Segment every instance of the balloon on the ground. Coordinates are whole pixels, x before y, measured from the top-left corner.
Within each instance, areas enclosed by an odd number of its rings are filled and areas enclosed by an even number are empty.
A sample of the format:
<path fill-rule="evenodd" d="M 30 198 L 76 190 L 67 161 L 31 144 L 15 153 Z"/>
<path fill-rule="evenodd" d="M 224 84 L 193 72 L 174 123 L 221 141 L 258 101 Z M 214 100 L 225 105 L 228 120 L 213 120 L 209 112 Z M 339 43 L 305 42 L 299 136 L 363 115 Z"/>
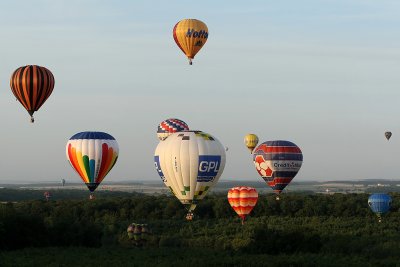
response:
<path fill-rule="evenodd" d="M 45 193 L 44 191 L 44 196 L 47 202 L 48 201 L 52 198 L 52 196 L 51 192 L 47 191 Z"/>
<path fill-rule="evenodd" d="M 173 29 L 173 37 L 177 45 L 187 57 L 191 66 L 192 64 L 192 60 L 199 51 L 205 44 L 208 38 L 208 29 L 205 23 L 199 20 L 195 19 L 183 19 L 176 24 Z"/>
<path fill-rule="evenodd" d="M 10 86 L 13 93 L 16 98 L 23 106 L 27 111 L 31 117 L 31 123 L 35 122 L 33 116 L 34 112 L 38 111 L 51 94 L 54 88 L 55 82 L 54 76 L 47 68 L 35 65 L 28 65 L 19 68 L 15 70 L 11 77 L 10 82 Z"/>
<path fill-rule="evenodd" d="M 148 225 L 146 224 L 141 224 L 133 223 L 129 225 L 127 229 L 128 237 L 130 240 L 134 241 L 136 246 L 141 246 L 145 244 L 148 238 L 149 232 Z"/>
<path fill-rule="evenodd" d="M 239 186 L 241 187 L 237 187 L 231 188 L 228 192 L 228 196 L 227 194 L 228 201 L 231 206 L 239 216 L 241 219 L 243 225 L 247 215 L 252 211 L 257 202 L 258 198 L 258 194 L 255 188 L 243 186 Z"/>
<path fill-rule="evenodd" d="M 385 131 L 385 136 L 388 141 L 391 137 L 392 135 L 392 133 L 391 132 L 387 131 L 386 133 Z"/>
<path fill-rule="evenodd" d="M 257 135 L 253 134 L 247 134 L 244 139 L 244 143 L 249 150 L 251 154 L 252 152 L 257 145 L 259 141 Z"/>
<path fill-rule="evenodd" d="M 392 201 L 391 197 L 387 194 L 381 193 L 375 193 L 377 194 L 372 194 L 368 199 L 368 204 L 371 209 L 377 216 L 379 220 L 380 223 L 381 221 L 381 216 L 388 212 L 389 212 Z"/>
<path fill-rule="evenodd" d="M 261 144 L 253 151 L 253 159 L 256 169 L 259 174 L 274 191 L 275 193 L 280 194 L 283 189 L 289 184 L 296 175 L 302 166 L 303 158 L 302 152 L 298 146 L 289 141 L 278 140 L 276 141 L 268 141 Z"/>
<path fill-rule="evenodd" d="M 117 161 L 119 150 L 118 144 L 114 137 L 109 134 L 102 132 L 81 132 L 72 136 L 67 143 L 66 148 L 66 155 L 68 160 L 72 167 L 78 174 L 91 192 L 93 192 L 103 180 L 113 167 Z"/>
<path fill-rule="evenodd" d="M 172 134 L 164 141 L 159 143 L 156 149 L 154 158 L 156 170 L 164 183 L 185 207 L 188 211 L 188 215 L 187 219 L 191 219 L 196 205 L 210 190 L 218 181 L 224 169 L 226 159 L 225 148 L 216 138 L 209 134 L 199 131 L 185 131 Z"/>
<path fill-rule="evenodd" d="M 164 140 L 170 135 L 176 132 L 180 132 L 182 131 L 189 130 L 189 128 L 187 124 L 183 121 L 179 119 L 174 118 L 170 118 L 163 121 L 158 125 L 157 131 L 157 135 L 158 139 L 162 141 Z"/>

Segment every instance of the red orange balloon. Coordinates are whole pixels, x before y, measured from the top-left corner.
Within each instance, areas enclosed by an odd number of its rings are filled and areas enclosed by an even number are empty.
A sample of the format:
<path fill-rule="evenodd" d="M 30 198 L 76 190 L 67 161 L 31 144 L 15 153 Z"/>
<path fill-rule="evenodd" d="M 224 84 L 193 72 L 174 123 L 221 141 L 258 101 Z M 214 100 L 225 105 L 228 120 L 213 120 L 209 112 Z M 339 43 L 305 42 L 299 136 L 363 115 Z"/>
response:
<path fill-rule="evenodd" d="M 244 221 L 246 217 L 252 210 L 256 204 L 258 199 L 258 195 L 257 190 L 251 187 L 241 186 L 240 187 L 236 187 L 229 189 L 227 197 L 228 197 L 228 201 L 232 207 L 242 220 L 242 224 L 244 224 Z"/>

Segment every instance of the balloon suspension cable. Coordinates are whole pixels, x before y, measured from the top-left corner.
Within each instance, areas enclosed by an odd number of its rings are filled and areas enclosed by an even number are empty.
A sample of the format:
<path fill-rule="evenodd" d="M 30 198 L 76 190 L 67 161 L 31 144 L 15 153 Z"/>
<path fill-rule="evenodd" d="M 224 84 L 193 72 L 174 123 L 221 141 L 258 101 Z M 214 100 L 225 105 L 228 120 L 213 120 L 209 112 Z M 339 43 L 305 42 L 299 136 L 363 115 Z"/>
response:
<path fill-rule="evenodd" d="M 30 121 L 32 123 L 34 123 L 34 118 L 35 117 L 31 116 Z"/>

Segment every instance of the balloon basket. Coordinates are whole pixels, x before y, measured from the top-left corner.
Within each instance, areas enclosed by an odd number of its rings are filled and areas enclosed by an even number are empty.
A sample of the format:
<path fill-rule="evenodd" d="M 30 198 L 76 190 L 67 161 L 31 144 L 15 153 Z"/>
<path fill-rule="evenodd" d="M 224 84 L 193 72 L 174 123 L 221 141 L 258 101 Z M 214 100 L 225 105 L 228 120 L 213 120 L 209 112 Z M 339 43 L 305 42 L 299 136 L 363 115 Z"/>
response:
<path fill-rule="evenodd" d="M 95 200 L 95 198 L 94 194 L 90 194 L 89 199 L 90 200 Z"/>
<path fill-rule="evenodd" d="M 278 196 L 276 196 L 276 200 L 279 201 L 280 199 L 280 197 Z"/>
<path fill-rule="evenodd" d="M 194 214 L 192 212 L 188 212 L 185 218 L 186 218 L 187 221 L 192 221 L 194 217 Z"/>
<path fill-rule="evenodd" d="M 32 123 L 34 123 L 34 118 L 35 117 L 31 116 L 30 121 Z"/>

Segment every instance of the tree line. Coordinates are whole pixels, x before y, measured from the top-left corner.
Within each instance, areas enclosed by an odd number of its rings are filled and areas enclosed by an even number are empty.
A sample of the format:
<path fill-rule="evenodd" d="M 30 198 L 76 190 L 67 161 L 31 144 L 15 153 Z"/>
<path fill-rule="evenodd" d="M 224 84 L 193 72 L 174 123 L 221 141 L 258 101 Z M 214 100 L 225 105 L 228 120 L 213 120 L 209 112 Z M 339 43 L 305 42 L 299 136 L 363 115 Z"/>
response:
<path fill-rule="evenodd" d="M 0 205 L 0 250 L 12 250 L 30 247 L 91 247 L 98 248 L 117 247 L 128 248 L 135 245 L 128 237 L 126 230 L 130 222 L 146 223 L 153 233 L 148 236 L 144 249 L 157 248 L 215 249 L 250 254 L 285 254 L 308 253 L 328 255 L 340 254 L 387 259 L 399 259 L 400 251 L 400 194 L 392 194 L 393 202 L 391 212 L 383 218 L 383 222 L 379 223 L 367 204 L 368 194 L 337 194 L 331 195 L 290 193 L 283 195 L 278 202 L 273 195 L 261 195 L 256 206 L 244 225 L 240 225 L 240 219 L 229 205 L 225 194 L 210 194 L 196 208 L 194 221 L 189 222 L 184 219 L 186 211 L 175 197 L 164 195 L 152 195 L 130 194 L 118 197 L 105 195 L 93 201 L 82 199 L 49 201 L 37 200 L 4 203 Z"/>

